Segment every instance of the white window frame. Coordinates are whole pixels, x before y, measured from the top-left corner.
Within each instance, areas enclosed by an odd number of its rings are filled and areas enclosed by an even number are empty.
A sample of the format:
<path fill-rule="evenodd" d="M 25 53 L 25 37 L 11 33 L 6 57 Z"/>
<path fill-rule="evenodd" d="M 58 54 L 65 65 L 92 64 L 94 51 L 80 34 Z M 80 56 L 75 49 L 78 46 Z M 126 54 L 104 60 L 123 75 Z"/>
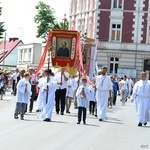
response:
<path fill-rule="evenodd" d="M 76 12 L 76 0 L 72 0 L 72 14 L 75 14 Z"/>
<path fill-rule="evenodd" d="M 119 9 L 123 9 L 124 7 L 124 0 L 122 0 L 122 7 L 120 8 L 119 5 L 119 0 L 117 0 L 117 6 L 118 7 L 114 8 L 114 4 L 115 0 L 112 0 L 112 4 L 111 5 L 112 9 Z"/>
<path fill-rule="evenodd" d="M 147 28 L 147 39 L 146 43 L 149 44 L 150 44 L 150 23 L 148 23 Z"/>
<path fill-rule="evenodd" d="M 121 42 L 122 40 L 122 24 L 120 23 L 115 23 L 117 22 L 113 23 L 113 21 L 110 25 L 110 35 L 109 33 L 110 37 L 109 35 L 109 41 L 116 42 Z M 119 29 L 116 28 L 115 33 L 115 40 L 112 40 L 112 33 L 113 27 L 112 26 L 113 24 L 117 25 L 115 26 L 120 25 L 120 36 L 120 40 L 116 40 L 117 36 L 117 32 Z"/>
<path fill-rule="evenodd" d="M 117 63 L 119 67 L 119 58 L 117 57 L 112 57 L 114 56 L 110 57 L 109 58 L 109 73 L 112 74 L 117 74 L 117 72 L 115 72 L 115 66 Z M 110 67 L 112 63 L 113 65 L 113 72 L 110 72 Z M 113 62 L 112 60 L 111 62 L 111 58 L 114 58 Z M 114 60 L 117 58 L 118 58 L 118 61 Z"/>

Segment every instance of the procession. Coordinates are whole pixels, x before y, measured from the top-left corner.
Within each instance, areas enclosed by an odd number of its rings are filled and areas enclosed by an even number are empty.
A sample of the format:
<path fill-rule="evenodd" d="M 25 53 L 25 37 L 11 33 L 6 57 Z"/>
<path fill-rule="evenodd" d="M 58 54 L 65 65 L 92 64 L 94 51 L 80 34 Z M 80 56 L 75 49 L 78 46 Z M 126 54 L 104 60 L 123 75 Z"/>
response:
<path fill-rule="evenodd" d="M 99 70 L 97 75 L 94 75 L 92 84 L 88 83 L 88 77 L 71 76 L 64 68 L 56 70 L 58 71 L 54 74 L 51 69 L 49 70 L 45 70 L 38 74 L 38 76 L 35 76 L 35 68 L 29 68 L 29 73 L 24 70 L 19 71 L 17 68 L 15 71 L 8 79 L 4 78 L 2 70 L 0 74 L 1 76 L 1 99 L 3 96 L 4 92 L 10 81 L 12 82 L 12 93 L 16 98 L 16 104 L 14 114 L 14 119 L 19 119 L 24 120 L 26 113 L 30 113 L 35 112 L 40 113 L 39 118 L 44 121 L 49 122 L 53 120 L 52 115 L 54 112 L 59 115 L 65 115 L 65 113 L 71 114 L 70 109 L 73 102 L 74 109 L 77 109 L 76 113 L 78 114 L 77 121 L 78 125 L 83 119 L 83 124 L 86 124 L 86 115 L 92 115 L 100 121 L 105 121 L 107 118 L 107 109 L 113 109 L 114 106 L 115 108 L 117 96 L 121 97 L 120 98 L 120 103 L 122 103 L 122 107 L 126 107 L 126 101 L 135 102 L 136 112 L 137 114 L 138 126 L 146 125 L 149 121 L 150 101 L 150 81 L 146 79 L 146 73 L 141 71 L 141 79 L 135 83 L 129 78 L 125 76 L 119 79 L 115 76 L 107 76 L 107 69 L 108 68 L 104 67 L 100 70 Z"/>
<path fill-rule="evenodd" d="M 113 0 L 109 1 L 105 0 L 38 0 L 34 1 L 16 0 L 0 0 L 0 138 L 0 150 L 95 150 L 133 150 L 150 149 L 150 62 L 150 0 Z"/>

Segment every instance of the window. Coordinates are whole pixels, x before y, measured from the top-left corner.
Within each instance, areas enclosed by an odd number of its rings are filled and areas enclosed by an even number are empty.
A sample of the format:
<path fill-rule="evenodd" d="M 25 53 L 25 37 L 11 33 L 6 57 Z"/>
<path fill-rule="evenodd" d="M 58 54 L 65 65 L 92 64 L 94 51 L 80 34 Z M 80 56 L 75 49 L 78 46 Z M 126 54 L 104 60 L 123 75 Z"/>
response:
<path fill-rule="evenodd" d="M 113 2 L 113 8 L 118 9 L 122 9 L 122 0 L 115 0 L 111 1 Z"/>
<path fill-rule="evenodd" d="M 32 48 L 28 49 L 28 61 L 31 61 L 31 49 Z"/>
<path fill-rule="evenodd" d="M 148 31 L 148 42 L 150 45 L 150 26 L 149 24 Z"/>
<path fill-rule="evenodd" d="M 117 71 L 119 63 L 119 58 L 113 57 L 111 57 L 110 60 L 110 73 L 113 74 L 117 74 Z"/>
<path fill-rule="evenodd" d="M 24 54 L 23 61 L 27 61 L 28 60 L 27 49 L 24 49 Z"/>
<path fill-rule="evenodd" d="M 90 10 L 93 9 L 93 2 L 94 4 L 93 0 L 90 0 L 90 5 L 89 3 L 90 7 Z"/>
<path fill-rule="evenodd" d="M 22 61 L 23 59 L 23 49 L 20 49 L 19 52 L 19 61 Z"/>
<path fill-rule="evenodd" d="M 116 41 L 121 42 L 121 25 L 119 24 L 112 24 L 111 33 L 111 41 Z"/>
<path fill-rule="evenodd" d="M 85 31 L 84 26 L 85 28 L 85 20 L 83 18 L 82 23 L 81 30 L 83 34 Z"/>
<path fill-rule="evenodd" d="M 92 24 L 93 20 L 91 16 L 89 19 L 88 26 L 88 33 L 87 31 L 88 37 L 91 37 L 91 32 L 93 31 L 92 26 L 93 28 Z"/>
<path fill-rule="evenodd" d="M 72 14 L 76 13 L 76 0 L 72 0 Z"/>
<path fill-rule="evenodd" d="M 82 20 L 78 20 L 78 30 L 80 33 L 81 29 Z"/>
<path fill-rule="evenodd" d="M 79 9 L 80 7 L 79 12 L 82 12 L 84 7 L 83 1 L 85 0 L 80 0 L 80 2 Z"/>

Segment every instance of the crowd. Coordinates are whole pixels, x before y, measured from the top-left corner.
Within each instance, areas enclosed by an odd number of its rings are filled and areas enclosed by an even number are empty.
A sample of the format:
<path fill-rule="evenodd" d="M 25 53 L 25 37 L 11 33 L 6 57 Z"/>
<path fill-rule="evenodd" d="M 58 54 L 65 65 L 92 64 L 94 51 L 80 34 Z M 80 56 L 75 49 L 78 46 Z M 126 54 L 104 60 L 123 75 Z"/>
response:
<path fill-rule="evenodd" d="M 74 108 L 78 110 L 78 119 L 77 124 L 80 124 L 82 119 L 84 124 L 86 124 L 86 120 L 87 110 L 89 110 L 89 114 L 94 115 L 101 121 L 105 120 L 107 116 L 107 109 L 112 107 L 116 105 L 117 97 L 120 94 L 120 100 L 123 106 L 125 105 L 128 99 L 131 99 L 131 102 L 135 101 L 136 105 L 136 110 L 138 117 L 138 126 L 146 125 L 150 118 L 149 114 L 150 108 L 150 81 L 146 79 L 146 73 L 144 72 L 141 73 L 141 80 L 140 80 L 134 84 L 133 80 L 129 77 L 126 76 L 119 78 L 116 76 L 107 76 L 107 68 L 103 67 L 98 73 L 98 75 L 93 76 L 93 84 L 89 84 L 89 80 L 87 76 L 81 77 L 80 76 L 74 77 L 70 75 L 64 68 L 58 70 L 55 74 L 50 70 L 45 70 L 41 73 L 39 73 L 36 77 L 34 68 L 29 68 L 28 73 L 24 70 L 19 71 L 17 68 L 14 73 L 8 73 L 5 71 L 0 71 L 0 89 L 1 101 L 6 90 L 12 85 L 12 93 L 16 98 L 16 105 L 14 114 L 14 118 L 18 120 L 18 116 L 20 113 L 20 119 L 24 121 L 24 116 L 26 112 L 32 113 L 34 107 L 36 112 L 41 112 L 40 117 L 45 121 L 51 121 L 54 104 L 55 108 L 56 114 L 64 115 L 64 112 L 69 113 L 72 101 L 74 104 Z M 37 101 L 35 107 L 34 104 L 35 100 Z"/>

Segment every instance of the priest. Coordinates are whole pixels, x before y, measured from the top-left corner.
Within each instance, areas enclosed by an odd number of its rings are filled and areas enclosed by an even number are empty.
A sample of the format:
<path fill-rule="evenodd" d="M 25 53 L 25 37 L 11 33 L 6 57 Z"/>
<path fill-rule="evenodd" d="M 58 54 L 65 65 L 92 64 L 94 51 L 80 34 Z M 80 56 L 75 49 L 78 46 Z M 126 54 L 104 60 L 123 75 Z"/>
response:
<path fill-rule="evenodd" d="M 109 76 L 107 74 L 107 69 L 108 68 L 104 67 L 102 69 L 102 75 L 98 76 L 96 79 L 96 86 L 97 90 L 96 93 L 97 109 L 97 114 L 99 121 L 104 121 L 102 120 L 106 119 L 107 110 L 108 102 L 108 98 L 112 98 L 111 91 L 113 89 L 111 80 Z"/>

